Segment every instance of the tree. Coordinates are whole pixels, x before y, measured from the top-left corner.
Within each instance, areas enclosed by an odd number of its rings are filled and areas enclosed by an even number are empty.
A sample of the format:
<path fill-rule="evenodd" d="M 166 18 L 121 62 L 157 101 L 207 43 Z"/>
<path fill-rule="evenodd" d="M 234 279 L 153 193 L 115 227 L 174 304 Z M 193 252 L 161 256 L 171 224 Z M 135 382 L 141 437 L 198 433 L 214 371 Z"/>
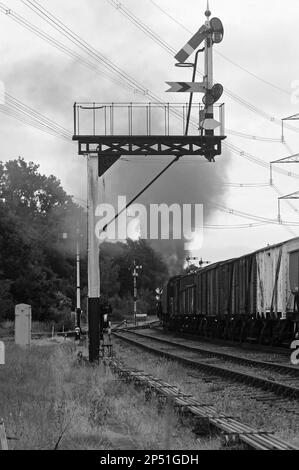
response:
<path fill-rule="evenodd" d="M 142 265 L 142 268 L 137 279 L 138 299 L 138 310 L 144 312 L 148 312 L 153 310 L 155 306 L 155 289 L 164 284 L 168 276 L 168 269 L 161 256 L 144 240 L 133 241 L 129 239 L 124 243 L 111 243 L 105 242 L 100 247 L 101 292 L 113 298 L 112 303 L 114 307 L 114 311 L 120 316 L 121 311 L 126 315 L 133 311 L 133 279 L 132 274 L 135 259 L 137 265 Z"/>
<path fill-rule="evenodd" d="M 138 289 L 153 290 L 157 287 L 163 284 L 168 276 L 168 269 L 162 258 L 149 244 L 149 243 L 142 239 L 135 241 L 128 239 L 126 250 L 124 254 L 118 261 L 120 265 L 120 272 L 119 277 L 121 285 L 121 294 L 125 294 L 128 292 L 132 292 L 132 272 L 135 259 L 137 265 L 142 265 L 142 269 L 138 278 Z"/>
<path fill-rule="evenodd" d="M 0 293 L 3 292 L 4 299 L 0 305 L 2 318 L 10 318 L 13 314 L 13 305 L 17 303 L 28 303 L 32 305 L 33 319 L 46 320 L 53 316 L 53 312 L 60 312 L 68 308 L 75 297 L 75 246 L 74 237 L 70 236 L 66 242 L 62 240 L 62 233 L 66 232 L 75 234 L 77 221 L 85 225 L 86 217 L 83 209 L 74 203 L 71 198 L 62 188 L 59 180 L 54 175 L 46 176 L 39 173 L 38 165 L 20 158 L 0 164 Z M 65 299 L 64 305 L 57 299 L 62 295 Z"/>
<path fill-rule="evenodd" d="M 13 308 L 15 303 L 27 303 L 31 305 L 34 319 L 45 320 L 61 319 L 74 305 L 76 290 L 75 243 L 77 222 L 81 228 L 81 233 L 86 234 L 86 212 L 79 206 L 73 202 L 72 197 L 65 192 L 59 180 L 53 175 L 47 176 L 40 174 L 38 165 L 20 158 L 0 164 L 0 318 L 13 318 Z M 142 267 L 137 283 L 139 295 L 139 308 L 143 311 L 151 309 L 155 302 L 154 289 L 163 285 L 168 276 L 168 269 L 161 256 L 144 240 L 133 241 L 129 239 L 126 243 L 101 243 L 99 257 L 101 276 L 101 293 L 117 299 L 116 305 L 126 305 L 129 311 L 132 305 L 133 289 L 132 273 L 134 261 Z M 86 291 L 87 281 L 87 263 L 85 247 L 86 240 L 82 238 L 81 279 L 82 291 Z M 62 239 L 62 232 L 68 232 L 67 240 Z"/>

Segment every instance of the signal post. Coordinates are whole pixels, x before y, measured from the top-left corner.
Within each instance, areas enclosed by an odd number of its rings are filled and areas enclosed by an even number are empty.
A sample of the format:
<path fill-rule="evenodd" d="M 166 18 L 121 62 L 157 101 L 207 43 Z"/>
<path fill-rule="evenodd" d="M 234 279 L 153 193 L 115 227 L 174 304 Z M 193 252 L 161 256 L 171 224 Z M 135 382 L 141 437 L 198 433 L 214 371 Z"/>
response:
<path fill-rule="evenodd" d="M 205 13 L 206 21 L 181 50 L 176 54 L 175 58 L 178 62 L 175 66 L 182 67 L 193 67 L 193 77 L 192 82 L 165 82 L 171 86 L 166 92 L 179 92 L 190 93 L 188 116 L 186 128 L 186 136 L 188 133 L 190 116 L 192 104 L 193 93 L 204 93 L 203 99 L 204 109 L 200 111 L 199 126 L 199 130 L 207 136 L 213 138 L 215 129 L 222 124 L 214 119 L 214 103 L 219 100 L 223 93 L 223 86 L 220 84 L 213 84 L 213 45 L 221 42 L 224 35 L 223 23 L 217 18 L 210 19 L 211 13 L 207 2 L 207 9 Z M 199 52 L 204 52 L 204 65 L 205 73 L 203 82 L 195 82 L 198 57 Z M 204 154 L 209 161 L 214 161 L 216 153 L 213 147 L 209 147 Z M 200 45 L 203 41 L 205 45 L 204 48 L 197 51 L 194 64 L 190 63 L 186 63 L 186 61 Z"/>

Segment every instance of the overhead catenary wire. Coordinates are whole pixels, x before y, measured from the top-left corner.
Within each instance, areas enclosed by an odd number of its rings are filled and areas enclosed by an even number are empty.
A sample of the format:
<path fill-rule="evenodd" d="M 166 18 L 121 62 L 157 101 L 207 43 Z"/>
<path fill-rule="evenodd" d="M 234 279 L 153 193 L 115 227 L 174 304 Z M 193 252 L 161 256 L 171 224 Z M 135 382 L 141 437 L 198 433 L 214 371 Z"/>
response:
<path fill-rule="evenodd" d="M 110 4 L 116 8 L 119 12 L 125 16 L 140 29 L 166 51 L 173 56 L 175 55 L 176 51 L 174 48 L 167 43 L 157 34 L 150 28 L 138 18 L 122 3 L 116 0 L 105 0 Z M 225 86 L 224 94 L 225 94 L 235 101 L 253 112 L 270 121 L 281 126 L 281 119 L 276 118 L 268 113 L 260 109 L 242 98 L 234 93 Z M 294 126 L 287 125 L 288 129 L 299 132 L 299 130 L 293 127 Z M 259 140 L 259 137 L 255 136 L 255 140 Z M 197 72 L 201 75 L 204 74 L 201 72 Z"/>
<path fill-rule="evenodd" d="M 22 112 L 50 127 L 57 130 L 57 132 L 64 134 L 68 138 L 72 137 L 72 132 L 64 127 L 58 123 L 47 117 L 31 107 L 27 105 L 20 100 L 5 92 L 4 95 L 5 100 L 5 104 L 7 104 L 15 108 L 20 112 Z"/>
<path fill-rule="evenodd" d="M 278 187 L 272 183 L 271 188 L 280 196 L 282 196 L 282 194 Z M 296 209 L 294 205 L 290 203 L 291 202 L 287 200 L 287 203 L 292 210 L 298 214 L 299 211 Z M 292 236 L 296 236 L 297 234 L 293 231 L 291 227 L 287 226 L 286 229 Z M 280 213 L 278 211 L 278 219 L 280 222 L 281 218 Z M 278 206 L 279 208 L 279 203 Z"/>
<path fill-rule="evenodd" d="M 216 225 L 210 224 L 204 224 L 203 228 L 205 229 L 218 230 L 231 230 L 242 229 L 255 228 L 263 226 L 268 225 L 268 223 L 251 223 L 247 224 L 236 224 L 232 225 L 226 224 L 221 225 L 221 224 Z"/>
<path fill-rule="evenodd" d="M 28 118 L 20 113 L 19 113 L 12 109 L 4 105 L 0 105 L 0 112 L 1 112 L 20 121 L 21 123 L 37 129 L 44 132 L 48 134 L 59 138 L 65 141 L 70 142 L 70 139 L 54 130 L 42 124 L 41 124 L 34 120 Z"/>
<path fill-rule="evenodd" d="M 239 147 L 231 143 L 224 142 L 223 144 L 224 148 L 226 148 L 233 153 L 254 163 L 268 170 L 270 169 L 270 162 L 267 162 L 260 158 L 250 153 L 245 151 Z M 275 167 L 273 167 L 273 171 L 274 171 L 283 175 L 297 179 L 299 179 L 299 175 L 293 172 L 288 171 L 281 168 Z"/>
<path fill-rule="evenodd" d="M 206 229 L 213 229 L 211 230 L 220 229 L 218 230 L 227 229 L 227 230 L 234 229 L 253 228 L 268 225 L 268 223 L 264 223 L 260 223 L 237 224 L 230 224 L 232 225 L 226 224 L 204 224 L 203 228 Z M 73 199 L 81 204 L 83 203 L 86 209 L 87 205 L 87 201 L 84 199 L 78 197 L 72 196 Z M 124 208 L 124 212 L 126 209 L 128 208 Z M 118 216 L 119 217 L 120 213 Z"/>
<path fill-rule="evenodd" d="M 0 3 L 0 12 L 6 15 L 11 19 L 22 26 L 29 31 L 53 46 L 62 52 L 70 56 L 75 62 L 80 63 L 88 68 L 93 71 L 107 78 L 119 86 L 126 89 L 130 89 L 126 83 L 107 72 L 108 70 L 100 69 L 98 65 L 90 61 L 86 58 L 78 54 L 54 38 L 37 27 L 20 15 L 16 13 L 1 2 Z"/>
<path fill-rule="evenodd" d="M 263 168 L 268 168 L 268 163 L 265 162 L 261 159 L 252 155 L 247 152 L 245 152 L 232 144 L 225 143 L 224 145 L 227 146 L 228 149 L 234 153 L 239 155 L 259 165 L 265 167 Z M 298 178 L 299 176 L 293 173 L 287 171 L 280 168 L 275 168 L 275 171 L 282 174 Z M 9 114 L 13 115 L 12 113 Z"/>
<path fill-rule="evenodd" d="M 83 40 L 79 36 L 74 33 L 59 20 L 55 16 L 51 14 L 46 9 L 46 15 L 47 21 L 54 21 L 55 26 L 58 27 L 60 23 L 62 26 L 62 33 L 68 36 L 73 40 L 79 38 L 82 47 L 84 48 L 88 47 L 91 51 L 92 54 L 96 56 L 100 60 L 104 59 L 100 53 L 90 46 Z M 253 155 L 246 152 L 230 143 L 224 143 L 224 147 L 228 148 L 231 152 L 236 154 L 253 162 L 265 168 L 269 168 L 269 164 L 263 160 Z M 146 95 L 158 102 L 164 103 L 165 102 L 155 95 L 148 89 L 144 87 L 132 78 L 130 77 L 131 86 L 134 86 L 134 90 L 138 89 Z M 299 178 L 299 176 L 294 173 L 289 172 L 280 168 L 273 169 L 278 173 L 296 178 Z M 119 70 L 123 75 L 125 79 L 128 75 L 123 73 L 118 67 L 113 64 L 109 59 L 105 58 L 105 63 L 108 67 L 112 64 L 115 70 Z M 181 119 L 180 114 L 174 112 L 177 116 Z M 193 122 L 193 126 L 197 127 L 197 123 Z M 1 1 L 0 3 L 0 9 L 1 7 Z M 34 2 L 29 2 L 32 4 Z M 296 131 L 299 131 L 297 128 Z"/>
<path fill-rule="evenodd" d="M 22 102 L 18 99 L 7 93 L 5 93 L 5 98 L 8 104 L 12 103 L 14 106 L 12 109 L 0 107 L 0 112 L 1 111 L 18 119 L 23 123 L 37 128 L 45 132 L 51 133 L 51 135 L 56 135 L 64 140 L 70 140 L 72 133 L 56 122 L 50 119 Z M 252 161 L 268 169 L 268 164 L 262 160 L 237 148 L 231 144 L 224 144 L 229 146 L 229 149 L 235 153 Z M 165 161 L 164 157 L 161 161 L 156 158 L 147 159 L 142 156 L 142 160 L 121 158 L 119 162 L 142 163 L 155 163 Z M 259 184 L 255 183 L 251 184 L 245 183 L 235 183 L 237 184 L 224 183 L 224 184 L 237 187 L 257 187 L 266 186 L 268 183 L 263 183 Z M 299 176 L 293 173 L 277 167 L 275 170 L 280 173 L 288 176 L 299 177 Z M 198 160 L 188 160 L 185 158 L 177 164 L 181 164 L 191 163 L 197 164 Z M 20 115 L 15 112 L 15 105 L 20 108 L 18 109 L 22 114 L 25 109 L 25 119 Z M 34 121 L 26 118 L 33 117 Z M 64 134 L 60 135 L 62 130 Z"/>
<path fill-rule="evenodd" d="M 232 208 L 229 208 L 219 203 L 214 202 L 209 200 L 206 204 L 222 212 L 242 218 L 259 222 L 263 222 L 269 224 L 277 225 L 292 226 L 299 226 L 299 221 L 280 220 L 277 218 L 269 218 L 252 214 Z"/>
<path fill-rule="evenodd" d="M 17 108 L 5 105 L 1 105 L 0 111 L 4 113 L 13 117 L 16 117 L 21 122 L 32 127 L 38 128 L 43 131 L 47 133 L 51 134 L 66 141 L 71 142 L 71 138 L 68 134 L 58 131 L 55 127 L 48 124 L 33 117 L 29 114 L 25 113 Z"/>
<path fill-rule="evenodd" d="M 53 120 L 45 116 L 31 107 L 27 105 L 7 92 L 4 92 L 4 103 L 0 105 L 0 110 L 1 112 L 18 120 L 24 124 L 35 128 L 66 141 L 70 142 L 72 135 L 71 131 L 65 128 Z"/>
<path fill-rule="evenodd" d="M 232 144 L 225 143 L 224 146 L 226 146 L 233 153 L 237 154 L 261 166 L 266 167 L 268 168 L 268 164 L 259 158 L 249 154 L 248 152 L 244 152 L 242 149 L 238 149 L 237 147 L 232 146 Z M 275 168 L 274 171 L 285 175 L 299 178 L 299 175 L 297 175 L 293 173 L 291 173 L 279 168 Z M 163 102 L 159 98 L 154 95 L 150 94 L 149 90 L 144 88 L 143 87 L 143 92 L 158 101 Z M 0 3 L 0 10 L 1 8 L 1 1 Z"/>
<path fill-rule="evenodd" d="M 255 157 L 249 154 L 244 153 L 246 152 L 241 151 L 242 155 L 240 156 L 244 156 L 252 160 L 252 159 L 256 158 Z M 265 162 L 259 159 L 256 160 L 263 166 L 267 165 L 268 166 Z M 281 169 L 280 173 L 287 174 L 289 176 L 290 176 L 290 172 L 285 172 L 282 170 Z M 236 152 L 240 152 L 236 148 L 232 149 Z M 296 175 L 296 177 L 299 177 L 299 175 Z M 294 176 L 294 174 L 291 175 Z"/>
<path fill-rule="evenodd" d="M 138 90 L 144 93 L 144 95 L 147 95 L 156 100 L 159 102 L 163 102 L 156 96 L 151 93 L 150 92 L 149 90 L 145 88 L 141 85 L 136 82 L 135 81 L 135 85 L 140 88 L 140 87 L 142 88 Z M 0 11 L 3 11 L 1 12 L 5 13 L 7 12 L 7 7 L 3 6 L 3 5 L 0 1 Z M 13 10 L 8 10 L 9 11 L 9 15 L 13 15 L 13 19 L 15 19 L 15 14 L 11 11 Z M 35 30 L 34 32 L 37 33 L 37 28 L 35 27 L 34 26 Z M 94 50 L 93 53 L 95 53 L 96 52 L 99 56 L 99 53 L 98 52 Z M 84 47 L 86 47 L 87 43 L 85 41 Z M 249 136 L 252 138 L 256 138 L 256 136 Z M 77 35 L 73 33 L 72 33 L 75 38 Z M 25 27 L 28 26 L 28 22 L 27 21 Z M 102 60 L 102 58 L 104 57 L 100 56 L 100 60 Z M 138 88 L 134 88 L 135 92 L 137 89 Z M 109 60 L 110 64 L 109 67 L 112 63 Z M 44 35 L 42 38 L 45 39 Z M 299 131 L 297 128 L 296 131 Z M 63 24 L 62 22 L 59 23 Z M 68 30 L 70 29 L 68 28 L 67 28 Z M 56 41 L 55 41 L 56 43 L 58 42 Z M 19 14 L 18 17 L 20 16 Z M 61 20 L 56 20 L 59 21 Z M 248 158 L 248 153 L 247 156 Z M 33 3 L 32 1 L 31 3 Z M 53 39 L 52 37 L 51 39 Z M 108 60 L 107 58 L 106 60 Z M 265 139 L 264 137 L 263 139 Z M 277 140 L 276 138 L 275 140 Z M 261 163 L 260 161 L 259 163 Z M 279 170 L 278 172 L 280 172 Z"/>
<path fill-rule="evenodd" d="M 46 9 L 36 2 L 20 0 L 45 21 L 66 38 L 73 44 L 74 44 L 94 59 L 101 62 L 102 65 L 118 75 L 118 80 L 120 78 L 126 82 L 136 91 L 143 92 L 147 90 L 132 77 L 115 64 L 108 58 L 102 54 L 69 28 L 60 20 Z M 55 40 L 58 44 L 62 44 Z M 36 30 L 40 29 L 35 27 Z"/>
<path fill-rule="evenodd" d="M 280 198 L 283 197 L 283 194 L 275 184 L 272 184 L 271 186 L 276 193 L 277 193 Z M 287 199 L 285 200 L 288 205 L 294 212 L 298 214 L 299 210 Z"/>
<path fill-rule="evenodd" d="M 92 57 L 105 63 L 103 64 L 118 74 L 132 86 L 136 92 L 140 92 L 156 100 L 161 101 L 161 100 L 141 84 L 117 66 L 110 60 L 90 45 L 68 27 L 64 23 L 34 0 L 20 0 L 26 5 L 55 29 L 86 52 Z M 149 35 L 156 42 L 173 56 L 175 54 L 175 50 L 155 34 L 152 30 L 142 23 L 125 7 L 120 3 L 113 0 L 106 0 L 111 4 L 121 10 L 127 17 L 133 21 L 136 26 L 141 25 L 142 31 Z M 238 131 L 227 129 L 227 132 L 242 138 L 265 141 L 279 142 L 281 140 L 277 138 L 264 137 L 248 134 Z M 228 92 L 232 97 L 232 92 Z M 239 102 L 241 98 L 237 97 Z"/>

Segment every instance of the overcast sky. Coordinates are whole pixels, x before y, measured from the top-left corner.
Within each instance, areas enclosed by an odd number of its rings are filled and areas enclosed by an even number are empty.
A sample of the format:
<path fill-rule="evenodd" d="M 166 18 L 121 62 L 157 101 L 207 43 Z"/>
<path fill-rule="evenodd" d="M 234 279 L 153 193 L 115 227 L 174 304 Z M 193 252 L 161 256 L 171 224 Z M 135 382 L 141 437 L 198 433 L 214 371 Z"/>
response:
<path fill-rule="evenodd" d="M 226 124 L 228 129 L 256 136 L 280 139 L 282 129 L 268 117 L 282 118 L 299 112 L 299 105 L 291 101 L 292 83 L 299 79 L 298 40 L 299 5 L 297 0 L 210 0 L 212 15 L 222 19 L 225 29 L 224 42 L 215 46 L 215 79 L 231 92 L 265 113 L 267 117 L 251 110 L 226 94 L 222 97 L 226 107 Z M 1 59 L 0 76 L 8 93 L 72 131 L 72 108 L 74 101 L 131 101 L 144 99 L 88 69 L 14 22 L 10 15 L 0 14 L 0 55 Z M 190 81 L 190 70 L 174 68 L 175 59 L 142 32 L 106 0 L 39 0 L 41 4 L 100 52 L 165 101 L 184 100 L 186 96 L 166 94 L 165 80 Z M 15 158 L 19 155 L 40 164 L 42 173 L 57 175 L 68 192 L 79 198 L 86 198 L 85 159 L 77 155 L 76 143 L 64 141 L 22 124 L 13 118 L 0 112 L 1 160 Z M 268 218 L 277 218 L 277 194 L 272 187 L 230 187 L 226 183 L 269 183 L 269 170 L 227 150 L 208 171 L 210 192 L 204 194 L 229 208 Z M 131 11 L 177 51 L 190 39 L 191 34 L 156 7 L 154 2 L 193 33 L 204 23 L 205 0 L 125 0 L 120 3 Z M 202 251 L 193 253 L 211 261 L 232 257 L 299 234 L 299 227 L 288 228 L 282 226 L 266 225 L 260 227 L 236 229 L 206 229 Z M 207 203 L 200 190 L 207 182 L 205 164 L 200 157 L 192 162 L 180 163 L 156 183 L 143 200 L 149 202 L 180 202 L 187 187 L 192 188 L 188 202 Z M 140 156 L 136 165 L 129 162 L 119 162 L 106 174 L 104 197 L 106 202 L 113 199 L 117 193 L 133 195 L 153 176 L 161 169 L 161 161 L 144 162 Z M 228 134 L 227 142 L 267 162 L 296 153 L 299 149 L 299 133 L 287 130 L 285 134 L 287 145 L 277 142 L 247 139 Z M 47 24 L 19 0 L 7 0 L 1 3 L 47 32 L 78 53 L 78 49 Z M 255 222 L 232 215 L 208 210 L 206 224 L 220 226 Z M 275 185 L 283 195 L 299 190 L 299 179 L 276 174 L 274 178 Z M 298 214 L 283 201 L 282 216 L 285 220 L 299 222 Z M 281 167 L 299 174 L 299 164 Z M 299 201 L 293 201 L 294 207 L 299 209 Z M 299 130 L 299 121 L 292 124 Z"/>

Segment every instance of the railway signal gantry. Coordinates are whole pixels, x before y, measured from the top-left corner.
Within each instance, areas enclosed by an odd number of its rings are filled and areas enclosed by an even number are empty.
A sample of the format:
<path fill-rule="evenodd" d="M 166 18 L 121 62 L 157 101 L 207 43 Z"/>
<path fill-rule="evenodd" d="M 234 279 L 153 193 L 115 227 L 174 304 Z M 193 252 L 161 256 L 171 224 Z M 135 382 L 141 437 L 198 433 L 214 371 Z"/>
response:
<path fill-rule="evenodd" d="M 88 242 L 88 285 L 89 361 L 95 361 L 99 357 L 100 317 L 100 286 L 99 241 L 95 232 L 96 218 L 96 209 L 99 203 L 98 179 L 123 155 L 140 156 L 160 155 L 173 156 L 173 161 L 143 189 L 145 190 L 173 164 L 180 158 L 186 155 L 202 156 L 212 163 L 217 155 L 221 155 L 221 144 L 226 137 L 224 127 L 224 104 L 217 103 L 223 92 L 223 85 L 213 83 L 213 45 L 221 42 L 224 34 L 222 22 L 217 18 L 210 18 L 211 12 L 207 6 L 205 22 L 188 42 L 175 56 L 178 67 L 191 67 L 193 71 L 192 82 L 168 82 L 170 87 L 169 91 L 189 93 L 188 103 L 169 103 L 162 100 L 146 103 L 74 103 L 74 131 L 73 140 L 78 142 L 78 154 L 87 156 L 88 166 L 88 223 L 89 227 Z M 204 52 L 205 71 L 202 82 L 195 82 L 199 52 Z M 194 93 L 203 93 L 202 103 L 193 103 Z M 197 50 L 194 63 L 187 63 L 186 60 Z M 197 48 L 204 43 L 202 50 Z"/>

